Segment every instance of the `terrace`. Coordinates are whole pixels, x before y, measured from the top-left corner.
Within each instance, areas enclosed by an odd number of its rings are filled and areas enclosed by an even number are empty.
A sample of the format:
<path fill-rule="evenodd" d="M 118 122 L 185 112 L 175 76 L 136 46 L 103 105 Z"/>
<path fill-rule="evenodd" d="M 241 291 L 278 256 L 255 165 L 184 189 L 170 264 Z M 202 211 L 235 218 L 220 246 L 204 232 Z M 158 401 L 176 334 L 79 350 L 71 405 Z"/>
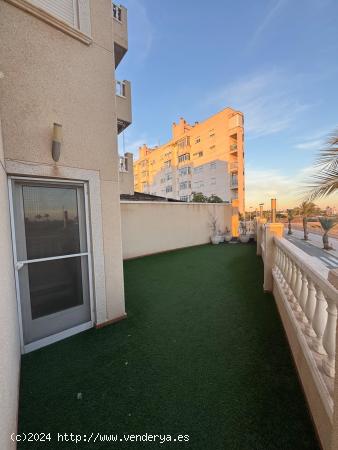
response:
<path fill-rule="evenodd" d="M 83 434 L 102 432 L 106 434 L 154 434 L 189 435 L 189 443 L 176 443 L 176 447 L 199 449 L 298 449 L 318 449 L 319 447 L 273 296 L 262 292 L 263 263 L 256 255 L 255 245 L 204 245 L 125 261 L 125 283 L 128 318 L 120 323 L 100 329 L 88 331 L 22 357 L 22 367 L 19 422 L 20 431 Z M 163 448 L 160 443 L 148 443 L 122 442 L 119 448 Z M 100 448 L 108 444 L 98 443 L 92 447 L 79 445 L 67 448 Z"/>

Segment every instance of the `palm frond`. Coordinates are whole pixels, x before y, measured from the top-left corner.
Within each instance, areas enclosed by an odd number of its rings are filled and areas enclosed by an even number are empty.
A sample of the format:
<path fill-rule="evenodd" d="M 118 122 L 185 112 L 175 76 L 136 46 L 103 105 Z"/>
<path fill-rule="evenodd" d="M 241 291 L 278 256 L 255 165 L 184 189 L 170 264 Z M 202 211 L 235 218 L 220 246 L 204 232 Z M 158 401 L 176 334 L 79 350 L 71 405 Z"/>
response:
<path fill-rule="evenodd" d="M 307 197 L 309 201 L 330 195 L 338 189 L 338 127 L 329 137 L 326 143 L 326 147 L 320 150 L 320 151 L 315 162 L 315 167 L 319 169 L 319 172 L 312 177 L 312 180 L 307 183 Z"/>

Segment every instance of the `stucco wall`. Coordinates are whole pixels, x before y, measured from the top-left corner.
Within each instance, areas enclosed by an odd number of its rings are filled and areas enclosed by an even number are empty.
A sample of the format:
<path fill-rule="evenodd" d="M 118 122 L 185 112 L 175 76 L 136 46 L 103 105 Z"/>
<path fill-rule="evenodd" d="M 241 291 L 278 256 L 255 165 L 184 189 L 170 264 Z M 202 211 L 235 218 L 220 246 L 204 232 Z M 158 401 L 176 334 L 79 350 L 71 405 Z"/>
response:
<path fill-rule="evenodd" d="M 210 224 L 213 217 L 217 218 L 217 227 L 224 231 L 226 227 L 231 228 L 231 219 L 232 209 L 231 205 L 219 204 L 184 203 L 156 202 L 121 202 L 122 243 L 124 259 L 201 244 L 210 242 L 211 231 Z"/>
<path fill-rule="evenodd" d="M 5 45 L 0 46 L 0 71 L 4 74 L 0 80 L 0 113 L 2 117 L 5 161 L 22 161 L 34 166 L 34 176 L 43 176 L 47 164 L 53 177 L 61 177 L 66 168 L 93 170 L 99 173 L 101 185 L 101 202 L 95 206 L 102 209 L 102 221 L 105 277 L 99 276 L 106 289 L 106 321 L 124 315 L 122 254 L 120 224 L 116 105 L 114 84 L 114 55 L 111 0 L 90 1 L 92 44 L 87 45 L 34 16 L 5 1 L 0 0 L 0 39 Z M 51 156 L 52 131 L 54 122 L 62 124 L 63 139 L 60 161 L 55 163 Z"/>
<path fill-rule="evenodd" d="M 20 362 L 20 351 L 17 310 L 12 250 L 7 182 L 7 176 L 4 168 L 3 151 L 1 140 L 1 120 L 0 122 L 0 256 L 0 358 L 0 449 L 6 449 L 15 448 L 14 442 L 10 440 L 10 434 L 16 431 L 17 423 L 17 412 Z"/>

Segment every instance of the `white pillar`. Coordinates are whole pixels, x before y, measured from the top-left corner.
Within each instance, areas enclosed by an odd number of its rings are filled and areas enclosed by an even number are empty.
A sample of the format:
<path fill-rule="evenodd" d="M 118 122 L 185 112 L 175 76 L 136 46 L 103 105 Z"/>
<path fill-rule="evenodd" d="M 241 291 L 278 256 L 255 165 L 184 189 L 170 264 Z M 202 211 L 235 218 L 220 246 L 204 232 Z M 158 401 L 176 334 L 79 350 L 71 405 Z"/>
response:
<path fill-rule="evenodd" d="M 273 287 L 273 283 L 272 270 L 274 264 L 275 258 L 275 252 L 274 237 L 283 237 L 283 229 L 284 227 L 282 223 L 270 223 L 266 224 L 265 233 L 265 249 L 264 272 L 264 282 L 263 287 L 266 292 L 272 291 Z"/>

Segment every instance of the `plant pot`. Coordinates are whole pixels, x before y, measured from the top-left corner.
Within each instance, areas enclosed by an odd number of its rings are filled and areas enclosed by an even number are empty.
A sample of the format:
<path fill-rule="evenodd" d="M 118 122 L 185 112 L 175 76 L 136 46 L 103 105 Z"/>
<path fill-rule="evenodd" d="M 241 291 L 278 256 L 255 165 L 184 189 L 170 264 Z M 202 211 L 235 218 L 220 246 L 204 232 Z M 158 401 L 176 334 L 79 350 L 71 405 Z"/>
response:
<path fill-rule="evenodd" d="M 224 235 L 218 235 L 219 239 L 220 239 L 219 242 L 222 243 L 223 243 L 225 239 Z"/>
<path fill-rule="evenodd" d="M 240 234 L 239 237 L 239 241 L 242 243 L 248 243 L 250 239 L 250 235 L 247 234 L 243 235 L 245 234 Z"/>
<path fill-rule="evenodd" d="M 218 245 L 221 241 L 221 236 L 217 235 L 213 235 L 215 236 L 211 236 L 211 243 L 214 245 Z"/>
<path fill-rule="evenodd" d="M 226 242 L 230 242 L 232 238 L 232 235 L 229 233 L 228 233 L 224 235 L 224 241 Z"/>

